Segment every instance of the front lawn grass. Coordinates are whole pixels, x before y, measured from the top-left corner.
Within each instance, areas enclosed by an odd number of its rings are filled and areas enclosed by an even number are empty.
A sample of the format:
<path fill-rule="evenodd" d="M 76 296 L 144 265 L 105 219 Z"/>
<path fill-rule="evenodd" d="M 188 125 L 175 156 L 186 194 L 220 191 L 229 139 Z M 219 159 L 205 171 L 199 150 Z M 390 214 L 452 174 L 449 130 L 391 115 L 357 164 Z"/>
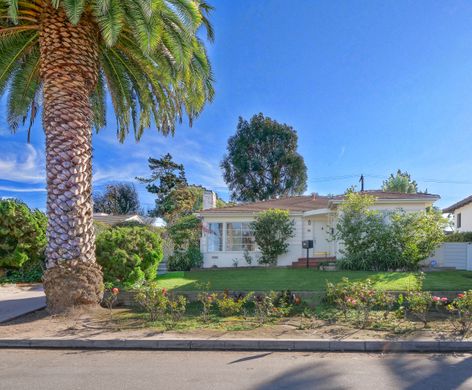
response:
<path fill-rule="evenodd" d="M 325 289 L 326 281 L 337 282 L 346 277 L 354 281 L 370 278 L 375 284 L 376 288 L 393 291 L 405 290 L 416 285 L 417 281 L 417 274 L 405 272 L 374 272 L 352 271 L 336 271 L 330 272 L 307 269 L 274 268 L 264 269 L 256 268 L 252 269 L 224 269 L 181 272 L 173 272 L 158 277 L 158 283 L 160 287 L 178 291 L 199 291 L 201 284 L 210 283 L 210 290 L 221 291 L 228 289 L 234 291 L 278 291 L 287 289 L 295 291 L 321 291 Z M 437 291 L 460 291 L 472 289 L 472 271 L 437 271 L 426 273 L 424 284 L 424 290 Z"/>

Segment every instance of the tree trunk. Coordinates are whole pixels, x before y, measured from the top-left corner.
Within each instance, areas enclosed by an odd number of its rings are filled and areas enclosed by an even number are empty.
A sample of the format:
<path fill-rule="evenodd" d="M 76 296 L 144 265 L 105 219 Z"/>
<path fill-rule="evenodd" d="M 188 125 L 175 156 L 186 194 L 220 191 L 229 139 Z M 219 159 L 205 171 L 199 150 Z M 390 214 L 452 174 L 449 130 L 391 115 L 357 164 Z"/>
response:
<path fill-rule="evenodd" d="M 43 124 L 46 140 L 47 202 L 48 225 L 47 232 L 48 242 L 46 250 L 47 268 L 43 279 L 49 311 L 59 312 L 81 305 L 95 305 L 100 301 L 103 289 L 102 274 L 99 266 L 95 260 L 95 250 L 92 201 L 92 147 L 91 143 L 92 131 L 92 113 L 89 97 L 97 83 L 98 73 L 98 30 L 91 18 L 85 14 L 77 25 L 70 24 L 61 6 L 57 9 L 49 6 L 44 9 L 41 21 L 40 38 L 40 69 L 43 86 Z"/>

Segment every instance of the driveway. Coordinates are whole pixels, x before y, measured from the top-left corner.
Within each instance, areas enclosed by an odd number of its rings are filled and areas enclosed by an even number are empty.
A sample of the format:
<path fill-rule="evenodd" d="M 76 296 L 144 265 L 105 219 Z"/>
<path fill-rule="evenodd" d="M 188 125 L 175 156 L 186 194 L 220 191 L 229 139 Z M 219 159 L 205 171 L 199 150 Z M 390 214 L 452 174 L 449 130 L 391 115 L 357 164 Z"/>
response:
<path fill-rule="evenodd" d="M 0 323 L 5 322 L 30 312 L 44 308 L 46 305 L 46 300 L 42 285 L 38 284 L 23 286 L 10 285 L 0 286 Z"/>

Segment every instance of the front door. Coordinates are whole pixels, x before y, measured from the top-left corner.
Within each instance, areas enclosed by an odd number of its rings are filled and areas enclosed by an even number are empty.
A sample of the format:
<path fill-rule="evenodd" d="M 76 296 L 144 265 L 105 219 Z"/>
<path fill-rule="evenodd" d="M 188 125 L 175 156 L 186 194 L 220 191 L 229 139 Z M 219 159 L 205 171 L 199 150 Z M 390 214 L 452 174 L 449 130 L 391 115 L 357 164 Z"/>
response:
<path fill-rule="evenodd" d="M 315 257 L 329 256 L 329 247 L 327 226 L 324 221 L 313 221 L 314 247 Z"/>

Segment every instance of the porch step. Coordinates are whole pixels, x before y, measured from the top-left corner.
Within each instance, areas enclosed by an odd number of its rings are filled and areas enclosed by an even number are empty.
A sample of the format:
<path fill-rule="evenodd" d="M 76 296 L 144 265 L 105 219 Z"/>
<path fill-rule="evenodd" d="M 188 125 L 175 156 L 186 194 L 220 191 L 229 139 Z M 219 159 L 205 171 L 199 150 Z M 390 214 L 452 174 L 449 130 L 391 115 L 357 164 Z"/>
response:
<path fill-rule="evenodd" d="M 325 262 L 333 262 L 337 261 L 335 256 L 331 256 L 329 257 L 312 257 L 308 258 L 308 268 L 318 268 L 319 264 Z M 292 262 L 292 268 L 306 268 L 307 263 L 307 259 L 305 258 L 299 258 L 296 262 Z"/>

